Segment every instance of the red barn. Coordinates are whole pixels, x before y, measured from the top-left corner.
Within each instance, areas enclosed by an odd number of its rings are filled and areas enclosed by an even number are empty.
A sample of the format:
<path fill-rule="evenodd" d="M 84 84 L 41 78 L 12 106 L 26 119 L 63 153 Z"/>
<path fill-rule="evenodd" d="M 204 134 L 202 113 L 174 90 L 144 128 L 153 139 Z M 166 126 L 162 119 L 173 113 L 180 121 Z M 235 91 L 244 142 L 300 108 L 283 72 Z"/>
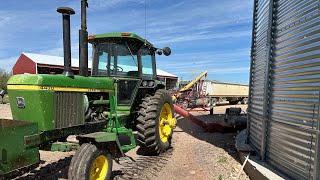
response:
<path fill-rule="evenodd" d="M 33 74 L 61 74 L 63 73 L 64 63 L 64 59 L 63 57 L 38 54 L 30 53 L 22 53 L 16 62 L 12 70 L 12 75 L 28 73 Z M 172 74 L 159 69 L 157 69 L 157 75 L 159 79 L 166 82 L 166 85 L 167 89 L 171 89 L 177 86 L 178 78 L 178 77 Z M 79 74 L 79 60 L 77 59 L 71 59 L 71 64 L 73 72 L 75 75 Z M 91 66 L 91 61 L 88 62 L 89 70 L 90 72 Z"/>
<path fill-rule="evenodd" d="M 30 73 L 31 74 L 62 74 L 64 66 L 64 59 L 63 57 L 55 56 L 44 55 L 40 54 L 28 53 L 22 53 L 18 59 L 13 67 L 12 72 L 13 75 L 18 74 Z M 72 68 L 74 72 L 74 74 L 78 74 L 79 72 L 79 60 L 77 59 L 72 59 Z"/>

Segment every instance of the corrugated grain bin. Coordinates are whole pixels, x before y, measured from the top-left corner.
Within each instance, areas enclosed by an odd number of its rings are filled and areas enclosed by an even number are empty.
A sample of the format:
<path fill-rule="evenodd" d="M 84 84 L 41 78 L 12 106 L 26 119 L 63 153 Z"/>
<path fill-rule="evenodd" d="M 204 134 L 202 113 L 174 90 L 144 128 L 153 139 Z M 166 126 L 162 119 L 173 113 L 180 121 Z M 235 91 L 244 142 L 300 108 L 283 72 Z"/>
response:
<path fill-rule="evenodd" d="M 320 4 L 319 0 L 306 0 L 302 1 L 290 0 L 254 0 L 254 10 L 252 44 L 250 78 L 248 118 L 249 132 L 248 139 L 250 144 L 265 162 L 290 178 L 295 179 L 320 179 L 320 122 L 319 118 L 320 90 Z"/>

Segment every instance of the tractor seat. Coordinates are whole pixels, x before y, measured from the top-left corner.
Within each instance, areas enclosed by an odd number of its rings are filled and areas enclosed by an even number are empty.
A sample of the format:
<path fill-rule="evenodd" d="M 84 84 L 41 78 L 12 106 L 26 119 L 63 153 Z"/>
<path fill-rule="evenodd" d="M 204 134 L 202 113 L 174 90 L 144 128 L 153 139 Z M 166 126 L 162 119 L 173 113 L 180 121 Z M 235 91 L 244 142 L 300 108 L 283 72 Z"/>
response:
<path fill-rule="evenodd" d="M 127 76 L 134 77 L 138 77 L 139 76 L 139 72 L 137 71 L 128 71 Z"/>

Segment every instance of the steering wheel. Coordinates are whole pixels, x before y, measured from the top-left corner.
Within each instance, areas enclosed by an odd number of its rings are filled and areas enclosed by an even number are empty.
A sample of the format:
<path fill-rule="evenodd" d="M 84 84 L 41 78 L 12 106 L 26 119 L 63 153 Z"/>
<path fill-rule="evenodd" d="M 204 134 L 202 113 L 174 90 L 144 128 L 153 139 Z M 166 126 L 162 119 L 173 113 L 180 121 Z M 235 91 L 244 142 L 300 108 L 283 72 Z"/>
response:
<path fill-rule="evenodd" d="M 112 71 L 115 69 L 116 66 L 116 70 L 119 72 L 123 72 L 123 68 L 117 65 L 117 66 L 112 65 L 114 69 Z M 106 68 L 108 69 L 109 67 L 107 64 Z M 111 70 L 111 69 L 110 68 L 110 70 Z"/>
<path fill-rule="evenodd" d="M 123 68 L 119 66 L 116 66 L 117 71 L 119 72 L 123 72 Z"/>

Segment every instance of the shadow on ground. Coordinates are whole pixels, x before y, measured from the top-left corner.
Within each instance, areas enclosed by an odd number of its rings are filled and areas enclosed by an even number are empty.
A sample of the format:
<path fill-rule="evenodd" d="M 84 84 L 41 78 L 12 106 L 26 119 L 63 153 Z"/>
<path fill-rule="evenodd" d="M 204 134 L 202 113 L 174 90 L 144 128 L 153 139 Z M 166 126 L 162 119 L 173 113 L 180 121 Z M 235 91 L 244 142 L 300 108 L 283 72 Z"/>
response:
<path fill-rule="evenodd" d="M 49 164 L 43 165 L 44 161 L 41 161 L 40 165 L 41 166 L 34 170 L 33 170 L 26 174 L 21 177 L 18 177 L 15 179 L 20 180 L 53 180 L 64 179 L 68 179 L 68 171 L 72 156 L 70 156 L 63 159 L 61 159 L 55 162 L 53 162 Z"/>
<path fill-rule="evenodd" d="M 235 137 L 237 134 L 243 127 L 239 129 L 235 129 L 232 127 L 225 128 L 224 133 L 220 133 L 214 132 L 216 133 L 205 132 L 201 127 L 182 117 L 178 117 L 178 127 L 183 131 L 175 130 L 175 133 L 184 132 L 185 132 L 194 137 L 198 139 L 206 142 L 223 149 L 231 156 L 237 161 L 240 162 L 240 161 L 235 145 Z M 208 115 L 202 115 L 200 116 L 196 116 L 201 119 L 201 116 L 210 116 Z"/>

